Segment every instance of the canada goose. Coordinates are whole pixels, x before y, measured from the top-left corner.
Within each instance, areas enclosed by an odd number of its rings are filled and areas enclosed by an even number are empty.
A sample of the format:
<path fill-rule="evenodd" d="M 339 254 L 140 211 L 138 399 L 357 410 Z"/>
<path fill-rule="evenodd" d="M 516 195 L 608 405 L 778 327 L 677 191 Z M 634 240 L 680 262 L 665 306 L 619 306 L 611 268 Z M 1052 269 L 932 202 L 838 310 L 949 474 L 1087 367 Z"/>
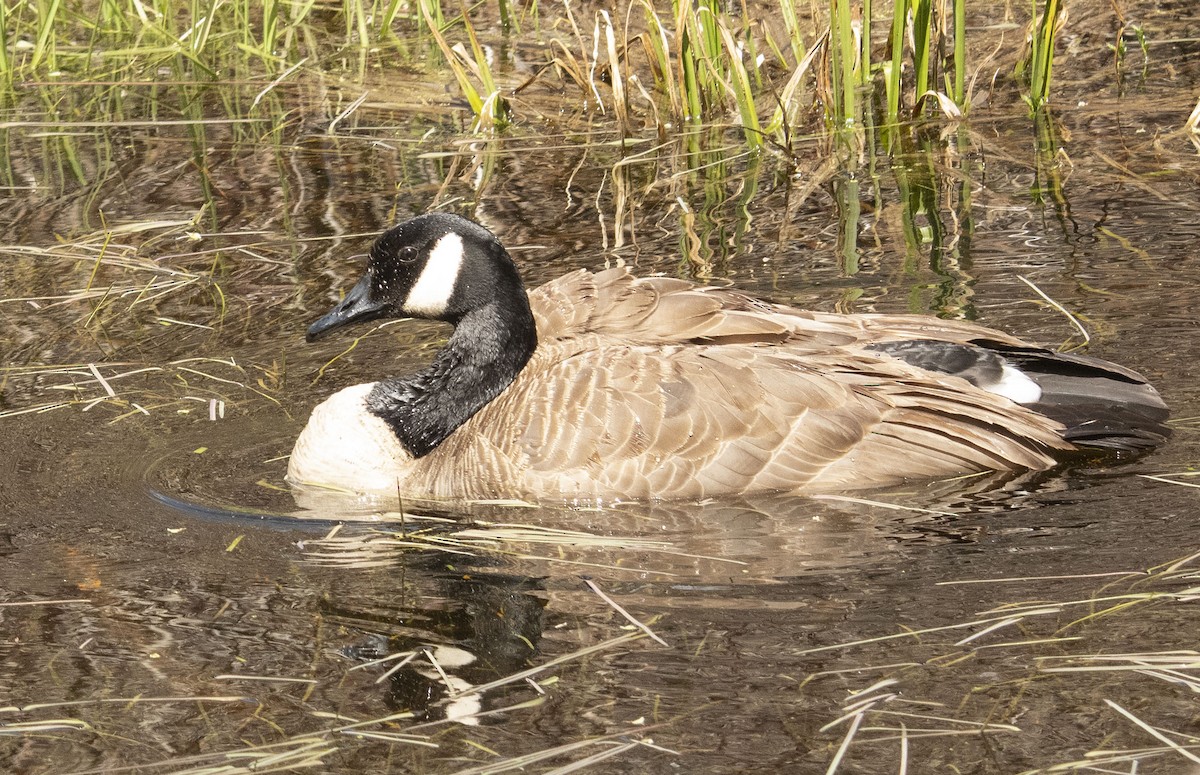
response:
<path fill-rule="evenodd" d="M 664 277 L 636 279 L 625 268 L 571 272 L 526 294 L 511 256 L 490 231 L 461 217 L 434 212 L 387 230 L 371 247 L 367 272 L 336 307 L 307 330 L 308 341 L 348 323 L 394 316 L 442 320 L 456 327 L 446 346 L 419 373 L 341 389 L 316 408 L 294 446 L 287 473 L 290 483 L 416 498 L 556 500 L 680 499 L 776 490 L 798 492 L 878 486 L 909 478 L 928 478 L 991 470 L 1047 469 L 1083 446 L 1122 453 L 1149 449 L 1165 440 L 1168 410 L 1158 394 L 1138 373 L 1098 359 L 1050 351 L 973 323 L 913 315 L 827 314 L 771 304 L 737 292 Z"/>

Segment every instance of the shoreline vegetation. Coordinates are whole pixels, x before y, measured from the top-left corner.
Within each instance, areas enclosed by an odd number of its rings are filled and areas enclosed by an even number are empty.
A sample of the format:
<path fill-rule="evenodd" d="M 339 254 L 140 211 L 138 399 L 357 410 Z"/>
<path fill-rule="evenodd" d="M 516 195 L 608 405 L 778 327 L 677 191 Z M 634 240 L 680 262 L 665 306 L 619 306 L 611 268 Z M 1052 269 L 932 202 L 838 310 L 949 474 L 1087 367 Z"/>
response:
<path fill-rule="evenodd" d="M 628 137 L 653 129 L 662 137 L 684 125 L 737 125 L 747 146 L 787 148 L 792 135 L 891 127 L 925 115 L 964 116 L 978 89 L 1009 80 L 1034 113 L 1045 108 L 1050 98 L 1055 44 L 1066 20 L 1060 0 L 1036 1 L 1024 18 L 1011 6 L 994 18 L 970 20 L 965 2 L 843 0 L 725 4 L 710 0 L 629 0 L 610 8 L 569 0 L 563 3 L 444 3 L 439 0 L 345 0 L 335 3 L 232 0 L 214 4 L 192 0 L 44 0 L 0 5 L 0 22 L 10 35 L 0 55 L 0 107 L 38 108 L 49 122 L 175 118 L 282 118 L 283 106 L 270 95 L 284 83 L 309 80 L 368 81 L 374 69 L 396 65 L 438 84 L 453 82 L 470 111 L 473 132 L 488 133 L 528 119 L 522 95 L 538 87 L 557 92 L 563 109 L 603 114 Z M 359 107 L 352 99 L 329 118 L 333 127 Z M 132 85 L 151 86 L 142 101 L 128 98 Z M 204 91 L 212 89 L 214 102 L 204 111 Z"/>

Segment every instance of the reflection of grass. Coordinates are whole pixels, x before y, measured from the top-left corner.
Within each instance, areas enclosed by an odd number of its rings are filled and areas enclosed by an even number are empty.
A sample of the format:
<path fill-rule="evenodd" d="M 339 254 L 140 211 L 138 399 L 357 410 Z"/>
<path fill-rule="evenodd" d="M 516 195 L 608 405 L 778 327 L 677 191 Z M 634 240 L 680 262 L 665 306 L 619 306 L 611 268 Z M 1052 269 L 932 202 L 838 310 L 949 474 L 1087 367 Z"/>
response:
<path fill-rule="evenodd" d="M 313 542 L 308 557 L 321 564 L 350 568 L 393 565 L 412 552 L 439 552 L 467 557 L 486 555 L 505 557 L 511 560 L 600 568 L 669 577 L 675 573 L 628 565 L 621 561 L 611 564 L 584 559 L 594 553 L 612 552 L 685 556 L 669 542 L 643 538 L 607 535 L 528 524 L 498 523 L 476 520 L 464 526 L 461 522 L 406 512 L 373 515 L 373 519 L 403 525 L 398 531 L 380 528 L 343 534 L 339 527 L 320 541 Z M 745 564 L 734 560 L 722 560 L 732 565 Z M 531 547 L 545 547 L 550 550 L 543 553 Z M 319 510 L 314 516 L 325 518 Z M 703 558 L 721 562 L 718 558 Z"/>

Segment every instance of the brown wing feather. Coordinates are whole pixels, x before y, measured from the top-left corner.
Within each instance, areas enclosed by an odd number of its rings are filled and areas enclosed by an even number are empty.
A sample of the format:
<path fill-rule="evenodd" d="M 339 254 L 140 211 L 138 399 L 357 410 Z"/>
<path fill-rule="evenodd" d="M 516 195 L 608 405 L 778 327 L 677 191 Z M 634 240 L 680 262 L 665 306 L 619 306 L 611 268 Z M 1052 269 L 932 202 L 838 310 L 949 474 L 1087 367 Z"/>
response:
<path fill-rule="evenodd" d="M 805 357 L 775 348 L 741 345 L 658 348 L 634 345 L 602 345 L 558 359 L 559 346 L 542 347 L 511 389 L 487 407 L 427 459 L 440 469 L 456 458 L 472 462 L 472 497 L 641 498 L 688 498 L 763 490 L 828 489 L 992 469 L 1043 468 L 1053 464 L 1049 451 L 1067 446 L 1057 436 L 1053 422 L 967 385 L 938 381 L 903 364 L 871 359 L 883 365 L 872 386 L 850 362 L 839 364 L 834 353 L 825 352 L 814 368 Z M 503 458 L 503 463 L 477 464 L 487 454 Z M 460 438 L 470 449 L 458 450 Z"/>
<path fill-rule="evenodd" d="M 667 278 L 635 279 L 623 268 L 594 274 L 574 272 L 530 292 L 541 344 L 529 363 L 509 388 L 416 465 L 423 470 L 428 492 L 448 497 L 691 498 L 752 491 L 833 489 L 994 469 L 1043 468 L 1053 465 L 1052 451 L 1070 449 L 1055 422 L 955 377 L 943 377 L 861 349 L 872 342 L 929 337 L 958 343 L 983 338 L 1020 344 L 1018 340 L 972 324 L 913 316 L 841 316 L 801 311 L 769 304 L 730 290 L 706 288 Z"/>

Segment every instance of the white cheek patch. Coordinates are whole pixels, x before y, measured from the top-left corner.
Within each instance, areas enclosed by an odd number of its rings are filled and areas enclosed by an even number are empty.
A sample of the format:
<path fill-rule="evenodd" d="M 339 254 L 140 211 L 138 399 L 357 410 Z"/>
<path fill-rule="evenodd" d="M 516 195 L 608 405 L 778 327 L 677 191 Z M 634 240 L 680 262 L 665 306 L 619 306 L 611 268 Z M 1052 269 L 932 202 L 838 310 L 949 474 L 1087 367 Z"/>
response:
<path fill-rule="evenodd" d="M 461 269 L 464 256 L 463 242 L 460 235 L 450 232 L 438 239 L 431 251 L 424 267 L 403 305 L 404 311 L 412 315 L 437 316 L 445 312 L 455 288 Z"/>
<path fill-rule="evenodd" d="M 1019 370 L 1005 363 L 1002 367 L 1001 378 L 997 382 L 979 386 L 988 391 L 1004 397 L 1018 404 L 1031 404 L 1036 402 L 1041 398 L 1042 390 L 1033 380 Z"/>

